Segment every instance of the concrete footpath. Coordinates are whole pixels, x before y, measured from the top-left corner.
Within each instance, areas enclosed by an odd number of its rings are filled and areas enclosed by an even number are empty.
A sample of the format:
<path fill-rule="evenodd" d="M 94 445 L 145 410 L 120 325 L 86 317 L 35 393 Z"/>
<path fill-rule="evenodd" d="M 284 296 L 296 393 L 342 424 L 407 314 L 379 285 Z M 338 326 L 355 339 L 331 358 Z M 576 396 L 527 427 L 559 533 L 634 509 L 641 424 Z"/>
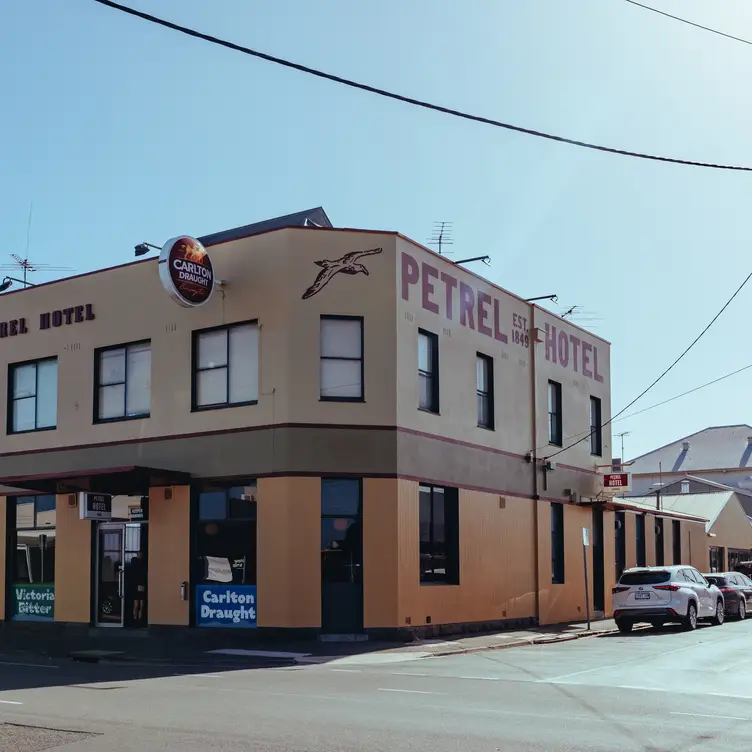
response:
<path fill-rule="evenodd" d="M 447 655 L 457 655 L 533 645 L 543 645 L 612 634 L 618 631 L 612 619 L 593 621 L 589 631 L 585 622 L 573 623 L 481 634 L 433 639 L 406 643 L 366 641 L 276 641 L 242 640 L 236 635 L 226 637 L 194 631 L 189 639 L 166 640 L 141 632 L 125 630 L 94 630 L 75 639 L 42 639 L 38 633 L 35 640 L 19 640 L 6 633 L 0 635 L 0 655 L 36 655 L 51 658 L 66 658 L 93 663 L 138 662 L 152 664 L 216 664 L 220 665 L 269 667 L 335 663 L 394 663 Z"/>

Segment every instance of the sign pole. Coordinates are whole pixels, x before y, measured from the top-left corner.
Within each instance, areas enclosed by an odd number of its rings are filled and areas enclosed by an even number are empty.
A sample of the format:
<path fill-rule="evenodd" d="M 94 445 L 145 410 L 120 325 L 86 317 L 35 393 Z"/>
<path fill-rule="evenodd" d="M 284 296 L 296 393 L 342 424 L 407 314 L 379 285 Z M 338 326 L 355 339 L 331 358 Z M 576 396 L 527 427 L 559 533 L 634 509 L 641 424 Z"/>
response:
<path fill-rule="evenodd" d="M 589 583 L 588 572 L 587 551 L 589 544 L 589 532 L 588 528 L 582 527 L 583 545 L 584 572 L 585 586 L 586 607 L 587 623 L 587 629 L 589 632 L 591 628 L 589 599 Z"/>

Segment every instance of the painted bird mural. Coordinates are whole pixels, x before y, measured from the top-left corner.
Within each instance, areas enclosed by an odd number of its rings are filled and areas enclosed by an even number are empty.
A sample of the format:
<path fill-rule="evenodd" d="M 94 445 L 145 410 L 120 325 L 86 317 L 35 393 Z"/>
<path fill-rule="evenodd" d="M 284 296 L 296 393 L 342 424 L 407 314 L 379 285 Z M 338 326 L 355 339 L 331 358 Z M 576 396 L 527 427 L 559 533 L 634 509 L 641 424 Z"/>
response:
<path fill-rule="evenodd" d="M 367 250 L 350 252 L 335 260 L 322 260 L 313 262 L 322 268 L 312 285 L 304 293 L 301 299 L 307 299 L 317 294 L 330 282 L 333 277 L 340 273 L 351 275 L 362 273 L 368 275 L 368 269 L 359 260 L 364 257 L 383 253 L 381 247 Z"/>

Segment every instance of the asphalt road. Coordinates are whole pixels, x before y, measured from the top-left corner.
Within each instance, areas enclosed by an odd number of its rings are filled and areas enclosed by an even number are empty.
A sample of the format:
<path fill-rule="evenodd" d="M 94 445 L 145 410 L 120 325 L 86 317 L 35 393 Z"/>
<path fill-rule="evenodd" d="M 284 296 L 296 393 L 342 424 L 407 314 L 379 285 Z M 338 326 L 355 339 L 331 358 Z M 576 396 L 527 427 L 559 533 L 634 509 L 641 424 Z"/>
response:
<path fill-rule="evenodd" d="M 90 665 L 0 656 L 0 721 L 21 726 L 0 726 L 0 748 L 34 752 L 45 749 L 79 752 L 178 750 L 309 752 L 428 750 L 432 752 L 537 752 L 593 750 L 600 752 L 691 752 L 702 750 L 746 752 L 752 745 L 752 620 L 685 633 L 671 629 L 466 655 L 396 662 L 374 655 L 311 666 L 271 669 L 184 666 Z"/>

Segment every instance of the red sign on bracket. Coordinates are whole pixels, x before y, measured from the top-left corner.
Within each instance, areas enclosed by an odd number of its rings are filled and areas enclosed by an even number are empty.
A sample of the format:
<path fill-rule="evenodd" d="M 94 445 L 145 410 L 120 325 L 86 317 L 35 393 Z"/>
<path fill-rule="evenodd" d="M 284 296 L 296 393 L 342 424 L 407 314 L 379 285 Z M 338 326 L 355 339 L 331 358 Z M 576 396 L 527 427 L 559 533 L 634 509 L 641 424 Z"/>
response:
<path fill-rule="evenodd" d="M 629 473 L 610 473 L 608 474 L 604 474 L 604 488 L 627 488 L 629 485 Z"/>

